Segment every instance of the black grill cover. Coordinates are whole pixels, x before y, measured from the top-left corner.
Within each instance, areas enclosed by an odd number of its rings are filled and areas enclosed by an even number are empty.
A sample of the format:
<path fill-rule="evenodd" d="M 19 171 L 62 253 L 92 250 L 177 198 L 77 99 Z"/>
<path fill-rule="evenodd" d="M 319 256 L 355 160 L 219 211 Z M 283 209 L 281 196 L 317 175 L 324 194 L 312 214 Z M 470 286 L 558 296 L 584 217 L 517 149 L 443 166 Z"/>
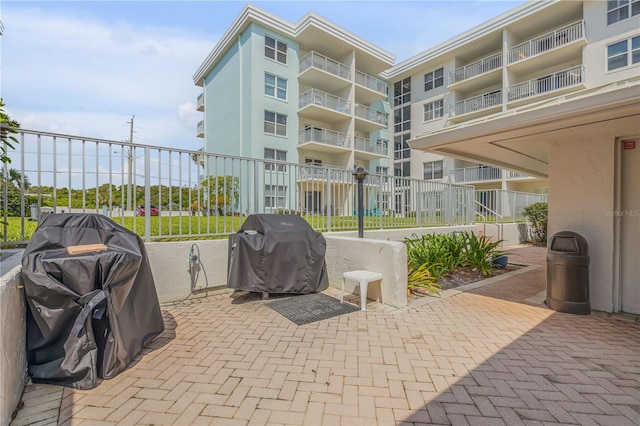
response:
<path fill-rule="evenodd" d="M 52 214 L 44 217 L 27 246 L 22 259 L 22 270 L 27 303 L 27 347 L 28 369 L 34 383 L 47 383 L 89 390 L 96 386 L 97 377 L 109 379 L 126 369 L 140 350 L 165 329 L 153 278 L 143 242 L 138 236 L 102 215 L 94 214 Z M 66 250 L 67 246 L 102 243 L 108 247 L 106 251 L 71 255 Z"/>
<path fill-rule="evenodd" d="M 228 288 L 253 292 L 307 294 L 321 291 L 329 287 L 325 261 L 326 242 L 323 236 L 312 229 L 308 223 L 299 216 L 276 214 L 257 214 L 248 216 L 238 233 L 229 235 Z"/>

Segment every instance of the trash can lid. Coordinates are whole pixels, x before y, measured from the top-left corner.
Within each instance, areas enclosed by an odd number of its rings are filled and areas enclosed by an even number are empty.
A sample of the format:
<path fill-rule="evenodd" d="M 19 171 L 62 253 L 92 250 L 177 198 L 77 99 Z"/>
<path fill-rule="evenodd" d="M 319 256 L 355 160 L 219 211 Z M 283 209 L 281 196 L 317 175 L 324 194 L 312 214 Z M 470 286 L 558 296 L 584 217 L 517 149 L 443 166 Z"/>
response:
<path fill-rule="evenodd" d="M 561 253 L 568 256 L 585 256 L 589 254 L 588 244 L 585 238 L 576 232 L 568 231 L 561 231 L 552 236 L 549 242 L 548 249 L 548 253 Z"/>

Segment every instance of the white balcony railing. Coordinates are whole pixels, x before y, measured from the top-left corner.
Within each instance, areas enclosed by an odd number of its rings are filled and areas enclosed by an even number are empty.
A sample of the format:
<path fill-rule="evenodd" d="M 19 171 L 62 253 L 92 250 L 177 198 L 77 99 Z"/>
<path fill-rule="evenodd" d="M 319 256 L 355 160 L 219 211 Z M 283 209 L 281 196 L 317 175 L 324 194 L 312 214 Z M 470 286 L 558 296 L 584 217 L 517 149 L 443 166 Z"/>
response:
<path fill-rule="evenodd" d="M 197 125 L 197 132 L 196 132 L 198 137 L 203 137 L 204 135 L 204 120 L 201 120 Z"/>
<path fill-rule="evenodd" d="M 449 84 L 451 84 L 475 77 L 501 67 L 503 63 L 503 56 L 501 52 L 499 52 L 481 59 L 477 61 L 456 69 L 455 71 L 449 73 Z"/>
<path fill-rule="evenodd" d="M 298 143 L 301 144 L 312 142 L 346 148 L 351 148 L 350 135 L 343 133 L 327 129 L 315 128 L 309 128 L 300 131 Z"/>
<path fill-rule="evenodd" d="M 388 113 L 381 112 L 363 105 L 356 105 L 355 110 L 355 116 L 365 120 L 377 123 L 385 127 L 389 126 L 388 125 Z"/>
<path fill-rule="evenodd" d="M 360 151 L 367 152 L 383 156 L 388 156 L 389 154 L 388 147 L 374 142 L 372 142 L 368 139 L 360 137 L 354 137 L 354 146 L 356 150 Z"/>
<path fill-rule="evenodd" d="M 583 20 L 579 21 L 547 33 L 513 47 L 509 51 L 509 64 L 511 64 L 527 58 L 556 48 L 566 44 L 571 43 L 585 36 L 585 25 Z"/>
<path fill-rule="evenodd" d="M 315 52 L 310 52 L 301 59 L 299 65 L 300 73 L 304 72 L 307 68 L 313 67 L 342 78 L 345 79 L 350 80 L 351 74 L 350 68 L 346 65 Z"/>
<path fill-rule="evenodd" d="M 511 171 L 507 170 L 506 173 L 506 179 L 510 179 L 527 178 L 532 177 L 524 173 Z"/>
<path fill-rule="evenodd" d="M 203 111 L 204 109 L 204 93 L 202 93 L 198 95 L 197 100 L 197 110 L 199 111 Z"/>
<path fill-rule="evenodd" d="M 501 180 L 502 176 L 501 169 L 493 167 L 483 166 L 477 166 L 475 167 L 461 168 L 452 170 L 451 175 L 456 183 L 484 181 Z"/>
<path fill-rule="evenodd" d="M 314 105 L 334 110 L 346 114 L 351 114 L 351 104 L 347 99 L 341 98 L 331 94 L 314 89 L 310 89 L 302 93 L 299 98 L 299 109 L 309 105 Z"/>
<path fill-rule="evenodd" d="M 545 76 L 539 78 L 526 81 L 509 87 L 508 92 L 508 102 L 515 101 L 545 93 L 547 93 L 582 84 L 584 81 L 584 66 L 580 65 Z"/>
<path fill-rule="evenodd" d="M 457 116 L 482 110 L 501 105 L 502 101 L 502 91 L 500 90 L 495 91 L 480 95 L 457 102 L 450 108 L 450 116 Z"/>
<path fill-rule="evenodd" d="M 355 78 L 355 82 L 359 85 L 370 89 L 386 96 L 388 93 L 388 88 L 387 84 L 383 81 L 377 78 L 359 71 L 356 71 Z"/>

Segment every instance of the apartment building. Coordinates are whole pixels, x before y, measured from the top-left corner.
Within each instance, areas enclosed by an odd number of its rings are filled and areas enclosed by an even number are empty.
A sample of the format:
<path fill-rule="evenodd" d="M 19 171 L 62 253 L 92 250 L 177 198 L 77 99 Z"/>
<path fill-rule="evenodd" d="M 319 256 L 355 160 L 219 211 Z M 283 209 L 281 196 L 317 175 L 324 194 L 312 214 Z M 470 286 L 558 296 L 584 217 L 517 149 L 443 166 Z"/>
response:
<path fill-rule="evenodd" d="M 408 142 L 409 147 L 438 155 L 455 157 L 453 169 L 464 160 L 505 168 L 549 180 L 549 232 L 573 231 L 585 236 L 590 248 L 589 295 L 592 309 L 640 314 L 640 124 L 640 0 L 572 1 L 529 2 L 392 68 L 388 73 L 394 83 L 409 79 L 413 88 L 411 101 L 412 127 Z M 433 78 L 441 75 L 442 81 L 431 85 Z"/>
<path fill-rule="evenodd" d="M 353 182 L 352 172 L 357 166 L 372 171 L 387 172 L 390 166 L 388 119 L 389 111 L 387 82 L 380 79 L 379 74 L 394 64 L 394 56 L 314 13 L 309 13 L 296 23 L 290 23 L 252 5 L 247 5 L 197 71 L 193 81 L 204 89 L 198 100 L 198 110 L 204 111 L 204 119 L 198 126 L 198 135 L 205 138 L 205 151 L 220 154 L 262 159 L 275 161 L 259 173 L 258 185 L 264 185 L 265 197 L 259 200 L 267 209 L 294 208 L 317 213 L 329 206 L 343 207 L 349 200 L 349 193 L 333 190 L 333 200 L 328 200 L 330 189 L 321 185 L 305 188 L 303 198 L 294 206 L 287 195 L 292 183 L 271 184 L 271 175 L 288 170 L 279 161 L 318 166 L 331 166 L 343 181 Z M 313 181 L 326 181 L 325 170 L 309 167 L 296 177 L 295 185 Z"/>

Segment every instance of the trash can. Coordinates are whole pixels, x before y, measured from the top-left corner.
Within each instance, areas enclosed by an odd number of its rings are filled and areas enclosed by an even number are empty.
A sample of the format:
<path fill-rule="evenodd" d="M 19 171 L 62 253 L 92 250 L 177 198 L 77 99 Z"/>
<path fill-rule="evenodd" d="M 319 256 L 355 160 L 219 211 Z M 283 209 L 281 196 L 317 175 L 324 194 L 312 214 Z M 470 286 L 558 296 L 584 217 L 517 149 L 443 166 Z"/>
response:
<path fill-rule="evenodd" d="M 549 308 L 561 312 L 586 315 L 590 313 L 589 288 L 589 278 L 588 269 L 590 261 L 587 242 L 584 237 L 574 232 L 568 231 L 562 231 L 553 235 L 549 241 L 547 257 L 547 296 L 546 303 Z"/>
<path fill-rule="evenodd" d="M 237 234 L 229 234 L 228 254 L 228 275 L 227 288 L 249 292 L 305 294 L 324 291 L 328 286 L 328 279 L 325 262 L 326 244 L 325 238 L 299 216 L 282 214 L 256 214 L 248 216 Z"/>

